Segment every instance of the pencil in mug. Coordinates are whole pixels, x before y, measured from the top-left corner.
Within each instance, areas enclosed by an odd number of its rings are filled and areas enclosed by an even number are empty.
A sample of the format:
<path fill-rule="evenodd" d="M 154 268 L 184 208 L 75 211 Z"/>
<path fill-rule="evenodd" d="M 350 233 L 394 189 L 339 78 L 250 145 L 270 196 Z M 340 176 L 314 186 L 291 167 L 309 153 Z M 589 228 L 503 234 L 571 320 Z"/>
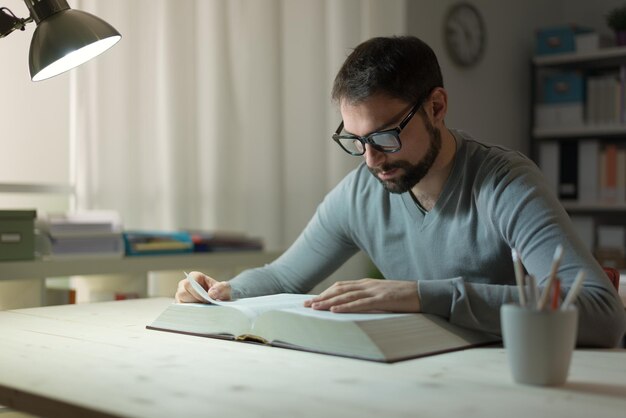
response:
<path fill-rule="evenodd" d="M 526 304 L 526 299 L 524 287 L 524 276 L 522 263 L 518 253 L 516 249 L 512 249 L 512 257 L 514 265 L 515 274 L 517 287 L 519 294 L 520 306 L 524 307 Z"/>
<path fill-rule="evenodd" d="M 548 302 L 553 281 L 555 280 L 557 271 L 563 254 L 563 247 L 559 244 L 556 248 L 553 259 L 553 261 L 548 281 L 545 285 L 539 301 L 538 308 L 539 310 L 543 310 Z"/>
<path fill-rule="evenodd" d="M 552 296 L 551 309 L 556 311 L 559 307 L 560 297 L 560 281 L 558 277 L 553 281 L 553 292 Z"/>
<path fill-rule="evenodd" d="M 536 309 L 539 298 L 538 289 L 536 284 L 536 280 L 535 276 L 531 274 L 526 276 L 525 284 L 528 289 L 528 305 L 532 308 Z"/>
<path fill-rule="evenodd" d="M 578 295 L 582 286 L 585 276 L 585 272 L 581 269 L 578 273 L 573 284 L 568 293 L 562 305 L 561 304 L 561 309 L 564 310 L 568 309 L 570 305 L 574 302 Z"/>

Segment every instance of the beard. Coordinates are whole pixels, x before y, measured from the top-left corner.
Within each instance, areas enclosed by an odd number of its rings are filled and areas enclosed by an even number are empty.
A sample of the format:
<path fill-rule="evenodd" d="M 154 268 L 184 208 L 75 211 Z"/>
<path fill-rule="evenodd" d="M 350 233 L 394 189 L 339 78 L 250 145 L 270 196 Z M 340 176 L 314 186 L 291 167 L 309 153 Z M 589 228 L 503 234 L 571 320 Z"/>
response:
<path fill-rule="evenodd" d="M 425 177 L 432 167 L 436 159 L 440 152 L 442 143 L 440 130 L 434 127 L 429 120 L 425 119 L 425 124 L 429 137 L 429 147 L 423 158 L 416 164 L 412 164 L 407 161 L 401 160 L 386 164 L 374 169 L 368 167 L 369 170 L 388 192 L 396 194 L 404 193 L 410 190 Z M 392 170 L 393 169 L 400 169 L 405 173 L 392 180 L 381 180 L 378 176 L 379 173 Z"/>

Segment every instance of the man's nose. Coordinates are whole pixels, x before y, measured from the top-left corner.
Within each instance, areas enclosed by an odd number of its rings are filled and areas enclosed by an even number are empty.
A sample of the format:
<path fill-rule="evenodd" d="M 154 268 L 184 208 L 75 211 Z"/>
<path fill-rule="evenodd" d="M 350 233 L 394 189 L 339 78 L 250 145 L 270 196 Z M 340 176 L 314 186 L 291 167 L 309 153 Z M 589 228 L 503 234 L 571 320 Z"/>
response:
<path fill-rule="evenodd" d="M 386 156 L 384 152 L 378 150 L 369 144 L 365 144 L 365 151 L 364 155 L 367 166 L 372 168 L 380 166 L 385 161 Z"/>

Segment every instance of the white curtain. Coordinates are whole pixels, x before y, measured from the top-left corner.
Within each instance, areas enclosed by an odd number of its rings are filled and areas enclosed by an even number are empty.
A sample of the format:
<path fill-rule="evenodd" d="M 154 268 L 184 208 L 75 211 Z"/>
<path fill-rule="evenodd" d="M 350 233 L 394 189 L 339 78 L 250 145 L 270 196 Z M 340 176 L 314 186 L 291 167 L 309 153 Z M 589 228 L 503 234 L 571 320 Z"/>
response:
<path fill-rule="evenodd" d="M 106 0 L 77 0 L 72 6 L 95 14 L 113 24 L 123 35 L 122 41 L 104 55 L 77 69 L 72 76 L 71 107 L 72 177 L 77 189 L 77 209 L 118 209 L 127 228 L 170 229 L 183 227 L 241 231 L 264 238 L 268 248 L 284 248 L 298 235 L 327 191 L 361 160 L 344 154 L 329 138 L 341 119 L 329 96 L 333 77 L 352 47 L 372 36 L 405 33 L 405 0 Z"/>

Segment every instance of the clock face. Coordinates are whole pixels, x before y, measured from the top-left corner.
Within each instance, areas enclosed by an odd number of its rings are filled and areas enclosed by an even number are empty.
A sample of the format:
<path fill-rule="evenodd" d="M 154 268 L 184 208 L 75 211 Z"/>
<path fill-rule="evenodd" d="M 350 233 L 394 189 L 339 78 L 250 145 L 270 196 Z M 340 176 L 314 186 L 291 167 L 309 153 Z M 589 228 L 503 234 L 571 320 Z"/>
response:
<path fill-rule="evenodd" d="M 464 67 L 472 66 L 480 61 L 485 50 L 486 34 L 484 22 L 478 10 L 473 5 L 463 2 L 453 5 L 446 16 L 444 23 L 444 34 L 446 46 L 452 60 L 457 64 Z"/>

